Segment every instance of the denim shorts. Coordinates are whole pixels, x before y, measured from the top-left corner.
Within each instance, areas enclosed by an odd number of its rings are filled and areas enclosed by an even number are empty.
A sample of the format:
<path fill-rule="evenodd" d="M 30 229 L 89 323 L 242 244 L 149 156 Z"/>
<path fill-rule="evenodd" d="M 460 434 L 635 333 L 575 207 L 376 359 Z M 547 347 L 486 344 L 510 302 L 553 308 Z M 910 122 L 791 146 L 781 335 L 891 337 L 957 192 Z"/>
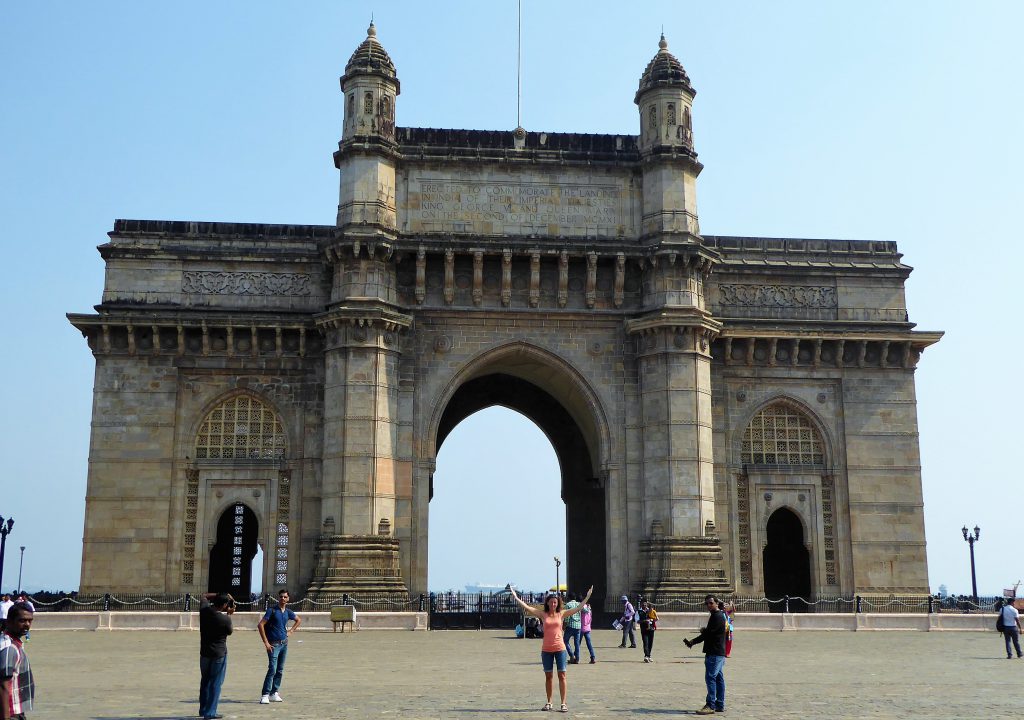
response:
<path fill-rule="evenodd" d="M 541 656 L 544 672 L 548 673 L 553 672 L 553 668 L 557 661 L 557 668 L 558 672 L 565 672 L 567 667 L 567 654 L 566 650 L 554 652 L 542 651 Z"/>

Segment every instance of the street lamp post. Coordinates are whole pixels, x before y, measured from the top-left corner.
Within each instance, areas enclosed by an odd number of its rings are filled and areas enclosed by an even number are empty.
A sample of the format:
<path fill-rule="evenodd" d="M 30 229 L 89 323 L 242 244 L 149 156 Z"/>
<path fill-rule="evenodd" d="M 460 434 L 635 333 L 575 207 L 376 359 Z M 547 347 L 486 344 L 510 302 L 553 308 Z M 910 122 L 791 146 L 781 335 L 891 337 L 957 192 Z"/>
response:
<path fill-rule="evenodd" d="M 977 590 L 974 550 L 974 544 L 980 539 L 980 528 L 976 525 L 973 529 L 973 536 L 965 525 L 962 529 L 963 539 L 968 542 L 970 550 L 971 575 L 972 585 L 972 600 L 977 610 L 979 601 Z"/>
<path fill-rule="evenodd" d="M 18 581 L 18 589 L 19 595 L 22 591 L 22 575 L 24 556 L 25 546 L 20 546 L 19 576 Z"/>
<path fill-rule="evenodd" d="M 4 560 L 6 540 L 12 529 L 14 524 L 13 518 L 5 519 L 0 515 L 0 591 L 3 587 L 3 574 Z"/>
<path fill-rule="evenodd" d="M 554 560 L 556 567 L 556 580 L 555 589 L 556 595 L 561 596 L 560 583 L 560 569 L 561 561 L 559 557 L 555 556 Z"/>

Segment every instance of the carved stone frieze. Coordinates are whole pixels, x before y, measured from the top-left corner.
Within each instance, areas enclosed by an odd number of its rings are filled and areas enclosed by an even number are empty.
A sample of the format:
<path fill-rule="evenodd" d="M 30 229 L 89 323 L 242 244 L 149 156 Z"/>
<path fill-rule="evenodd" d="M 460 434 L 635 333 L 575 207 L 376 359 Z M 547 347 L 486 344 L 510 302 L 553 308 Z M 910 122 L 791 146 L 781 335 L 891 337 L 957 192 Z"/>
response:
<path fill-rule="evenodd" d="M 182 282 L 182 292 L 190 294 L 280 296 L 307 296 L 312 293 L 309 274 L 295 273 L 243 272 L 190 271 L 184 271 Z"/>
<path fill-rule="evenodd" d="M 837 308 L 838 302 L 835 288 L 830 286 L 751 285 L 728 284 L 719 286 L 722 305 L 748 307 L 825 308 Z"/>

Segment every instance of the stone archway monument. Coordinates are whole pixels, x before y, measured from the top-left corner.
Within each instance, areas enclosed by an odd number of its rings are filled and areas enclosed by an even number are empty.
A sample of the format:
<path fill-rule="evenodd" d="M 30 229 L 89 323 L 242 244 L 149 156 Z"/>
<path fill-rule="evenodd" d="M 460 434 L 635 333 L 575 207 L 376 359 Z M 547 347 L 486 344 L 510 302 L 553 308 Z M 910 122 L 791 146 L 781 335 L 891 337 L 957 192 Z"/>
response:
<path fill-rule="evenodd" d="M 428 510 L 436 453 L 455 424 L 476 410 L 498 403 L 520 411 L 545 431 L 558 455 L 567 522 L 567 580 L 575 588 L 595 584 L 597 601 L 637 591 L 661 601 L 687 593 L 764 594 L 763 551 L 769 515 L 783 503 L 806 527 L 813 594 L 928 593 L 914 380 L 918 358 L 941 334 L 915 331 L 902 290 L 910 271 L 893 242 L 702 236 L 695 193 L 701 167 L 693 146 L 691 81 L 663 37 L 634 94 L 640 132 L 622 135 L 432 129 L 395 126 L 399 76 L 372 25 L 341 76 L 345 115 L 335 162 L 342 178 L 334 226 L 118 220 L 100 252 L 108 265 L 103 299 L 95 314 L 69 316 L 87 338 L 97 364 L 83 551 L 82 592 L 200 592 L 221 508 L 236 501 L 251 508 L 265 554 L 263 587 L 313 593 L 427 593 Z"/>
<path fill-rule="evenodd" d="M 336 163 L 342 177 L 336 237 L 324 247 L 333 275 L 330 303 L 317 320 L 326 338 L 323 526 L 314 585 L 316 590 L 339 590 L 363 582 L 364 564 L 402 578 L 410 589 L 426 588 L 427 505 L 436 450 L 456 421 L 489 404 L 504 404 L 524 412 L 552 438 L 562 466 L 562 494 L 567 503 L 570 585 L 593 582 L 615 594 L 635 588 L 648 593 L 730 590 L 715 524 L 711 419 L 711 343 L 722 326 L 705 307 L 704 282 L 720 256 L 699 235 L 694 191 L 700 167 L 692 146 L 689 119 L 694 93 L 683 70 L 664 42 L 641 79 L 635 100 L 642 113 L 640 137 L 396 128 L 393 115 L 400 88 L 397 73 L 372 27 L 340 78 L 346 111 Z M 375 534 L 385 518 L 406 547 L 396 553 L 392 537 Z M 381 545 L 372 562 L 367 554 L 368 541 Z"/>

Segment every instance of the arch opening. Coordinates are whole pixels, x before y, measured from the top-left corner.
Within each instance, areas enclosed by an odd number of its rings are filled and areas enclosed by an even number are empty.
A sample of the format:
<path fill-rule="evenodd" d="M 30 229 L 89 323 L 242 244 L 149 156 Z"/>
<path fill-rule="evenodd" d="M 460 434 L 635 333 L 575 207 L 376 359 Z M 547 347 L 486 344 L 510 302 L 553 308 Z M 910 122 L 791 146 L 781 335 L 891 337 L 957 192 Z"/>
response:
<path fill-rule="evenodd" d="M 453 429 L 438 456 L 433 479 L 438 493 L 430 503 L 429 588 L 432 592 L 464 591 L 498 591 L 509 581 L 524 590 L 544 590 L 555 583 L 553 555 L 565 559 L 565 506 L 560 496 L 558 459 L 549 440 L 534 423 L 520 413 L 501 406 L 492 406 L 470 415 Z"/>
<path fill-rule="evenodd" d="M 800 518 L 788 508 L 779 508 L 770 515 L 766 527 L 767 543 L 763 552 L 763 563 L 765 596 L 771 600 L 777 600 L 788 595 L 790 612 L 806 612 L 808 607 L 805 601 L 811 597 L 810 554 L 804 542 L 804 529 Z M 783 603 L 772 603 L 772 611 L 783 611 Z M 805 600 L 794 600 L 799 597 Z"/>
<path fill-rule="evenodd" d="M 252 580 L 253 560 L 257 552 L 258 520 L 255 513 L 244 503 L 238 502 L 229 506 L 222 512 L 217 524 L 216 542 L 210 551 L 208 592 L 229 592 L 238 600 L 248 600 L 252 590 Z"/>
<path fill-rule="evenodd" d="M 565 553 L 561 576 L 572 591 L 584 591 L 589 585 L 594 584 L 594 598 L 598 600 L 605 596 L 606 550 L 605 502 L 602 484 L 595 471 L 594 463 L 596 439 L 581 426 L 563 403 L 545 388 L 521 377 L 503 372 L 492 372 L 463 382 L 448 401 L 437 427 L 435 452 L 439 451 L 446 438 L 461 421 L 482 409 L 499 406 L 515 411 L 533 422 L 549 440 L 557 459 L 560 496 L 565 505 Z M 494 496 L 497 501 L 513 502 L 518 499 L 513 488 L 498 489 Z M 523 532 L 544 532 L 530 522 L 528 513 L 521 528 Z M 434 488 L 432 477 L 429 497 L 433 497 Z M 552 584 L 554 580 L 553 558 L 551 564 Z M 499 565 L 502 558 L 494 558 Z"/>

